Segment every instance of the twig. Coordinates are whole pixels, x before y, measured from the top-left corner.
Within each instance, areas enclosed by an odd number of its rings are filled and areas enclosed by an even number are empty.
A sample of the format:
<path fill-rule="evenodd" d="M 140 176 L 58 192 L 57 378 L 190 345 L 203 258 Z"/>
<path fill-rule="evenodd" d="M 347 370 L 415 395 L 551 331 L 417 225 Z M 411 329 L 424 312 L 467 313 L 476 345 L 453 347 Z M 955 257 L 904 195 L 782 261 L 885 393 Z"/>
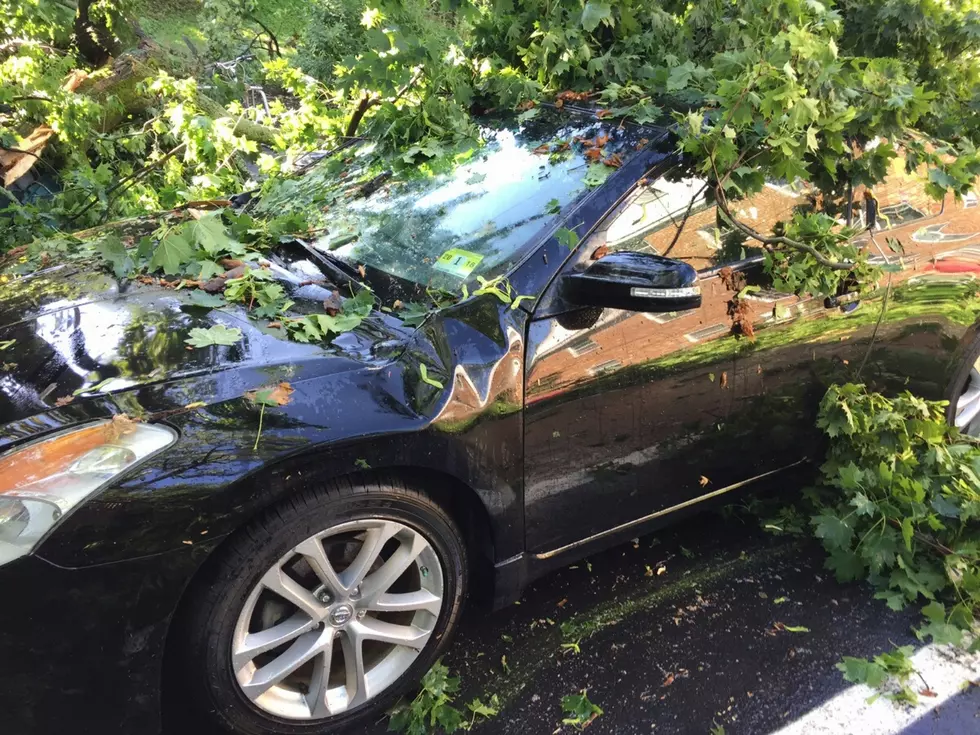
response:
<path fill-rule="evenodd" d="M 662 255 L 667 256 L 671 251 L 678 241 L 685 227 L 693 208 L 695 202 L 703 193 L 708 187 L 708 183 L 706 182 L 690 201 L 683 218 L 670 244 Z"/>
<path fill-rule="evenodd" d="M 381 103 L 383 99 L 380 95 L 370 95 L 366 92 L 361 99 L 357 108 L 350 119 L 348 126 L 345 132 L 345 136 L 350 137 L 354 136 L 361 121 L 368 110 L 372 107 Z M 396 92 L 395 96 L 390 101 L 393 103 L 398 101 L 409 89 L 415 85 L 421 76 L 423 71 L 422 67 L 419 67 L 408 82 Z"/>
<path fill-rule="evenodd" d="M 269 37 L 277 57 L 281 57 L 281 53 L 278 41 L 276 37 L 268 27 L 257 18 L 251 15 L 246 15 L 245 17 L 261 27 Z"/>
<path fill-rule="evenodd" d="M 0 44 L 0 54 L 5 54 L 11 51 L 19 48 L 23 46 L 33 46 L 49 52 L 60 55 L 66 55 L 65 51 L 56 48 L 50 45 L 27 39 L 13 39 Z"/>
<path fill-rule="evenodd" d="M 804 243 L 782 236 L 766 236 L 741 222 L 731 213 L 728 202 L 724 194 L 723 186 L 716 186 L 715 190 L 719 207 L 733 226 L 747 236 L 758 241 L 772 251 L 776 245 L 783 245 L 809 254 L 821 265 L 832 270 L 847 271 L 853 269 L 854 263 L 849 261 L 837 262 L 828 259 L 813 247 Z M 714 163 L 712 158 L 712 166 L 714 169 Z"/>
<path fill-rule="evenodd" d="M 886 288 L 881 309 L 869 342 L 869 344 L 856 375 L 856 379 L 860 377 L 872 351 L 879 329 L 888 306 L 889 298 L 892 282 L 892 275 L 889 271 Z"/>
<path fill-rule="evenodd" d="M 106 196 L 110 197 L 124 186 L 136 181 L 165 162 L 184 150 L 186 147 L 186 143 L 181 143 L 162 157 L 152 162 L 121 180 L 111 187 L 106 192 Z M 69 217 L 69 221 L 73 222 L 86 212 L 96 205 L 101 200 L 96 196 L 92 201 L 76 213 Z M 113 202 L 111 198 L 107 207 L 107 214 L 110 210 Z"/>

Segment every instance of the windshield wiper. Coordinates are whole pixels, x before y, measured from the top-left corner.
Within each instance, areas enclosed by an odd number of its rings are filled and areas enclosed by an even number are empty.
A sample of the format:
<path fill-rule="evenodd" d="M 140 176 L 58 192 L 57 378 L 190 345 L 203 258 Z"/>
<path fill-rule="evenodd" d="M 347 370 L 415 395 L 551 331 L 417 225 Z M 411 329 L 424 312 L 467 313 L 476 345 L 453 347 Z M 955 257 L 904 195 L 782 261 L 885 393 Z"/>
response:
<path fill-rule="evenodd" d="M 359 271 L 356 266 L 352 265 L 347 261 L 334 254 L 328 252 L 324 252 L 314 247 L 306 241 L 300 238 L 295 238 L 295 241 L 301 245 L 319 264 L 327 269 L 333 274 L 339 276 L 341 280 L 354 283 L 361 285 L 361 280 Z"/>

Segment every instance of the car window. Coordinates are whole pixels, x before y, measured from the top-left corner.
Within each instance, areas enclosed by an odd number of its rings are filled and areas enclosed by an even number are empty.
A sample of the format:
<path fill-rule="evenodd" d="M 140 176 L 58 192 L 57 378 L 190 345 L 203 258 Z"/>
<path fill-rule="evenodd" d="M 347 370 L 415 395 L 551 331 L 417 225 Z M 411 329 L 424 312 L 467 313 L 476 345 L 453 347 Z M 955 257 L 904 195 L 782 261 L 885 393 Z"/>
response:
<path fill-rule="evenodd" d="M 736 264 L 762 252 L 758 244 L 727 225 L 718 209 L 705 194 L 706 180 L 669 171 L 664 175 L 642 182 L 628 203 L 611 216 L 605 227 L 599 229 L 591 252 L 638 251 L 654 253 L 687 262 L 700 271 Z M 959 202 L 948 198 L 945 204 L 929 196 L 924 185 L 924 171 L 907 172 L 902 157 L 893 160 L 885 179 L 870 190 L 863 186 L 854 186 L 851 225 L 862 230 L 867 229 L 866 199 L 876 200 L 878 216 L 874 231 L 901 240 L 908 261 L 925 249 L 942 257 L 944 245 L 951 248 L 974 242 L 980 229 L 980 197 L 973 191 L 967 192 Z M 774 181 L 766 184 L 762 191 L 731 204 L 738 219 L 763 234 L 770 234 L 777 222 L 790 220 L 796 208 L 812 209 L 813 203 L 805 182 Z M 884 261 L 887 255 L 879 252 L 886 240 L 877 237 L 877 245 L 866 234 L 857 236 L 857 244 L 871 248 L 871 261 Z M 846 223 L 845 207 L 836 214 L 841 225 Z"/>
<path fill-rule="evenodd" d="M 760 252 L 758 245 L 726 225 L 718 209 L 705 195 L 707 189 L 705 179 L 672 176 L 669 172 L 663 176 L 640 184 L 630 204 L 616 214 L 606 230 L 605 248 L 609 251 L 640 251 L 653 253 L 687 262 L 700 271 L 736 263 Z M 791 218 L 795 207 L 805 203 L 805 199 L 797 188 L 773 182 L 758 193 L 735 204 L 735 211 L 740 220 L 762 233 L 770 233 L 776 222 Z"/>

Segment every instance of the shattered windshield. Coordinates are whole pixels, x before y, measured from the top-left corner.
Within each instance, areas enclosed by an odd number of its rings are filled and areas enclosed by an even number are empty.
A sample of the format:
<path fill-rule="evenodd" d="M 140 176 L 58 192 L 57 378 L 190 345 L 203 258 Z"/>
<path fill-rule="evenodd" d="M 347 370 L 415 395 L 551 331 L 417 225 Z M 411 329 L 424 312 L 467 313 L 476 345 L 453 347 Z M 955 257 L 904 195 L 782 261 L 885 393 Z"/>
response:
<path fill-rule="evenodd" d="M 427 287 L 451 291 L 477 276 L 489 278 L 506 272 L 522 258 L 538 232 L 552 224 L 562 209 L 590 188 L 597 186 L 643 144 L 642 129 L 631 126 L 618 128 L 585 116 L 538 108 L 524 120 L 496 121 L 484 128 L 484 145 L 461 154 L 434 159 L 406 172 L 379 169 L 376 158 L 356 153 L 345 169 L 330 171 L 347 182 L 325 207 L 324 226 L 312 246 L 355 265 L 362 264 Z"/>

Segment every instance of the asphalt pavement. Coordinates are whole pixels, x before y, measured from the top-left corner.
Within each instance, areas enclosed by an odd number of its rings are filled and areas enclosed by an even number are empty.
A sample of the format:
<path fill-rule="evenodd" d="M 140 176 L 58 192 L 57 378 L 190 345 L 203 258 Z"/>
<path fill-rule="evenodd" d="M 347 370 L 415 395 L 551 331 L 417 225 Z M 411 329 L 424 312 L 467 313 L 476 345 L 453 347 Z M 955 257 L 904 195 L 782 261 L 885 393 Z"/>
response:
<path fill-rule="evenodd" d="M 750 519 L 708 513 L 673 528 L 598 554 L 542 579 L 527 591 L 520 602 L 492 615 L 469 609 L 445 662 L 462 681 L 457 707 L 477 696 L 485 702 L 495 693 L 501 702 L 500 715 L 476 725 L 473 732 L 484 735 L 543 735 L 574 730 L 562 723 L 561 698 L 583 690 L 605 712 L 586 728 L 590 735 L 646 733 L 804 734 L 849 733 L 864 735 L 963 735 L 980 731 L 980 657 L 918 642 L 910 628 L 919 620 L 916 608 L 893 613 L 863 584 L 838 584 L 824 566 L 824 552 L 811 540 L 767 535 Z M 903 707 L 883 698 L 869 704 L 870 688 L 848 684 L 834 665 L 845 655 L 867 657 L 906 643 L 916 648 L 914 659 L 922 675 L 911 684 L 925 693 L 917 707 Z M 387 721 L 379 721 L 369 734 L 385 732 Z"/>

